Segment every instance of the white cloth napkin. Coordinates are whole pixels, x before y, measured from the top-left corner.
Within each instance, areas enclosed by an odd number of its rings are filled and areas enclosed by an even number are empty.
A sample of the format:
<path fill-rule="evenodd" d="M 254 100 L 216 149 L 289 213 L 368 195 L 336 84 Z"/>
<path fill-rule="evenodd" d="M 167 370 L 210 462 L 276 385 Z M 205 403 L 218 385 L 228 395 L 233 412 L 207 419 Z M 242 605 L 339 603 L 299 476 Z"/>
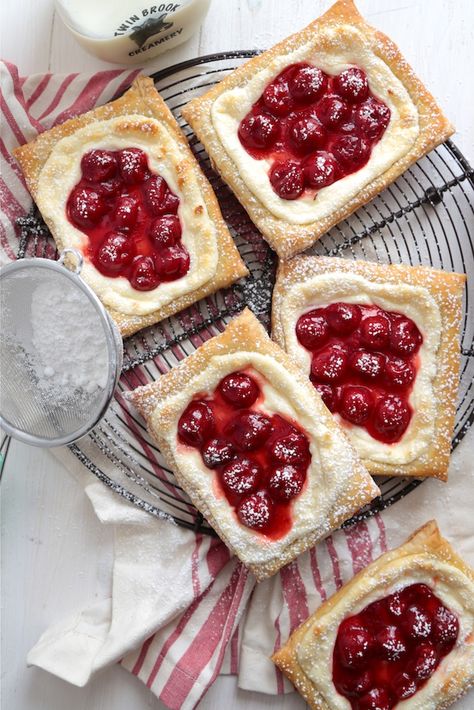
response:
<path fill-rule="evenodd" d="M 159 630 L 162 639 L 174 635 L 174 641 L 166 651 L 149 656 L 150 670 L 161 660 L 159 671 L 154 674 L 155 681 L 166 688 L 165 700 L 170 707 L 192 708 L 220 670 L 224 655 L 254 586 L 254 580 L 236 559 L 231 557 L 221 542 L 208 536 L 198 536 L 167 521 L 160 520 L 132 505 L 89 475 L 66 448 L 54 452 L 74 474 L 92 503 L 95 513 L 103 524 L 114 526 L 114 558 L 112 574 L 112 597 L 97 603 L 48 629 L 28 655 L 27 664 L 38 666 L 78 686 L 83 686 L 98 670 L 123 659 L 122 664 L 132 672 L 137 660 L 136 654 L 126 655 L 132 649 L 139 648 Z M 182 658 L 193 646 L 199 636 L 199 657 L 185 663 Z M 224 621 L 220 626 L 206 625 L 211 615 Z M 221 614 L 216 614 L 215 607 L 220 603 Z"/>

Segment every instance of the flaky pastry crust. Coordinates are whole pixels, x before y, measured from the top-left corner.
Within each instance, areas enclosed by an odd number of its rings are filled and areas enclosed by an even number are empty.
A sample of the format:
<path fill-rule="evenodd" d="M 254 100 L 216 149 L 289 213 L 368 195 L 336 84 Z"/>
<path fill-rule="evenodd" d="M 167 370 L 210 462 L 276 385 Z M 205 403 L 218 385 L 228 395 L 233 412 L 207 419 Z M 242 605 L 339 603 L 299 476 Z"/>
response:
<path fill-rule="evenodd" d="M 287 38 L 269 50 L 242 65 L 202 96 L 194 99 L 182 109 L 183 115 L 205 147 L 215 168 L 231 188 L 267 241 L 282 259 L 286 259 L 306 249 L 332 227 L 372 199 L 422 156 L 445 140 L 454 132 L 454 128 L 445 117 L 433 98 L 404 59 L 397 46 L 386 36 L 366 23 L 351 0 L 338 0 L 328 11 L 301 31 Z M 274 216 L 255 195 L 241 177 L 235 164 L 223 146 L 213 124 L 211 110 L 216 99 L 229 89 L 243 87 L 276 57 L 283 56 L 307 44 L 317 31 L 330 26 L 350 26 L 363 32 L 367 49 L 382 60 L 406 89 L 418 112 L 419 122 L 419 134 L 408 152 L 384 172 L 373 179 L 345 204 L 321 219 L 304 225 L 293 224 Z M 351 47 L 347 46 L 349 56 Z"/>
<path fill-rule="evenodd" d="M 312 710 L 333 710 L 334 706 L 322 692 L 322 688 L 311 680 L 300 665 L 298 658 L 310 637 L 315 654 L 318 648 L 318 639 L 322 640 L 330 632 L 330 628 L 352 614 L 348 603 L 353 607 L 363 605 L 365 597 L 369 592 L 379 598 L 385 596 L 389 580 L 400 588 L 404 586 L 404 578 L 410 570 L 422 574 L 425 568 L 436 584 L 436 573 L 449 586 L 451 573 L 461 580 L 464 592 L 472 598 L 464 597 L 470 607 L 463 609 L 463 614 L 469 616 L 470 628 L 474 624 L 472 601 L 474 597 L 474 572 L 456 553 L 447 541 L 441 535 L 436 521 L 429 521 L 413 533 L 404 544 L 384 554 L 360 572 L 314 612 L 303 624 L 294 631 L 285 645 L 272 656 L 272 660 L 292 683 L 308 703 Z M 456 659 L 444 674 L 442 686 L 426 707 L 432 710 L 444 710 L 469 689 L 474 683 L 474 636 L 471 632 L 451 653 L 457 653 Z M 416 694 L 412 699 L 402 703 L 403 707 L 411 707 L 411 700 L 416 701 Z M 332 669 L 332 657 L 325 662 Z M 342 699 L 333 686 L 335 698 Z M 436 678 L 439 668 L 433 675 L 429 682 Z M 335 639 L 334 627 L 332 633 Z"/>
<path fill-rule="evenodd" d="M 377 495 L 379 491 L 359 461 L 348 441 L 308 381 L 283 351 L 271 341 L 263 327 L 249 309 L 245 309 L 243 313 L 231 321 L 223 333 L 207 341 L 183 362 L 151 384 L 137 389 L 127 395 L 145 419 L 150 433 L 157 442 L 169 466 L 175 473 L 179 483 L 225 543 L 260 580 L 271 575 L 339 526 L 348 518 Z M 310 401 L 316 416 L 325 429 L 324 435 L 339 446 L 351 462 L 351 472 L 344 481 L 337 499 L 328 512 L 327 518 L 308 534 L 287 544 L 278 556 L 272 556 L 272 543 L 258 533 L 252 533 L 252 545 L 264 551 L 265 559 L 255 562 L 253 557 L 237 548 L 233 533 L 242 527 L 236 518 L 231 527 L 224 530 L 221 519 L 212 513 L 208 498 L 197 491 L 186 468 L 179 465 L 176 454 L 176 423 L 187 404 L 200 389 L 196 389 L 196 378 L 224 356 L 241 353 L 251 361 L 252 353 L 266 356 L 290 373 L 291 378 L 304 394 L 304 402 L 299 403 L 292 400 L 297 416 L 304 416 L 306 404 Z M 176 394 L 185 391 L 187 397 L 176 404 Z M 324 442 L 316 442 L 316 446 Z"/>
<path fill-rule="evenodd" d="M 75 133 L 80 129 L 90 124 L 122 116 L 138 115 L 155 119 L 165 125 L 177 143 L 182 155 L 179 180 L 183 182 L 191 171 L 197 180 L 210 218 L 215 226 L 218 252 L 217 268 L 213 277 L 196 289 L 177 298 L 155 311 L 146 315 L 135 315 L 127 314 L 106 306 L 112 318 L 118 326 L 123 337 L 128 336 L 169 316 L 180 311 L 195 302 L 231 284 L 248 273 L 222 217 L 218 203 L 212 188 L 200 169 L 192 153 L 171 112 L 155 88 L 151 78 L 139 76 L 128 90 L 118 99 L 67 121 L 41 134 L 31 142 L 18 148 L 14 152 L 24 174 L 29 190 L 35 200 L 41 172 L 53 149 L 60 140 Z M 60 251 L 65 247 L 52 224 L 48 223 Z"/>
<path fill-rule="evenodd" d="M 422 287 L 427 290 L 438 306 L 441 319 L 440 341 L 436 356 L 436 372 L 432 383 L 435 406 L 434 433 L 425 450 L 413 460 L 405 464 L 375 461 L 363 456 L 363 463 L 372 474 L 423 477 L 435 477 L 447 481 L 447 476 L 455 414 L 460 362 L 459 337 L 462 309 L 462 298 L 466 276 L 462 274 L 450 273 L 422 266 L 388 265 L 363 261 L 330 257 L 298 256 L 287 262 L 280 262 L 272 302 L 272 338 L 295 359 L 295 353 L 285 333 L 296 326 L 296 318 L 290 323 L 286 310 L 289 293 L 317 275 L 340 273 L 342 283 L 345 275 L 358 274 L 372 283 L 385 284 L 394 289 L 392 297 L 396 304 L 397 285 L 404 284 Z M 317 307 L 318 302 L 309 300 L 312 306 Z"/>

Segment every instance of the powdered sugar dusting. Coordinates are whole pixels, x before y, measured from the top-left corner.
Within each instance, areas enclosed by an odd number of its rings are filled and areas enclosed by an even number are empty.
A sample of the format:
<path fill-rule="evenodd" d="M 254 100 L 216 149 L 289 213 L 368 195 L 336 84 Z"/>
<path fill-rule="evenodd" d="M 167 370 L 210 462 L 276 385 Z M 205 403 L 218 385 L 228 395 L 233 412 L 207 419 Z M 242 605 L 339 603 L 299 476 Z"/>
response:
<path fill-rule="evenodd" d="M 38 381 L 38 387 L 52 400 L 57 404 L 70 398 L 72 392 L 81 397 L 92 395 L 106 387 L 108 374 L 108 350 L 103 326 L 93 306 L 85 294 L 76 287 L 70 286 L 62 279 L 60 283 L 54 284 L 50 281 L 38 285 L 33 293 L 32 308 L 32 341 L 35 351 L 34 368 Z"/>

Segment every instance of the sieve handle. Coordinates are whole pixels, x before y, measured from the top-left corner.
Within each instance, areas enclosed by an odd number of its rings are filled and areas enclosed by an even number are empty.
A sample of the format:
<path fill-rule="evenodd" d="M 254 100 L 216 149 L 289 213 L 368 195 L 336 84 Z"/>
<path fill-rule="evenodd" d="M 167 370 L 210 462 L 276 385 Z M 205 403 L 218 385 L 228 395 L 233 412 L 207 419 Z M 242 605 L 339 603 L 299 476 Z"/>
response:
<path fill-rule="evenodd" d="M 82 269 L 83 263 L 83 256 L 80 252 L 75 249 L 71 248 L 65 248 L 61 253 L 57 263 L 59 263 L 69 270 L 78 275 L 80 274 Z M 75 257 L 76 263 L 74 268 L 69 268 L 65 263 L 65 257 L 69 254 Z"/>

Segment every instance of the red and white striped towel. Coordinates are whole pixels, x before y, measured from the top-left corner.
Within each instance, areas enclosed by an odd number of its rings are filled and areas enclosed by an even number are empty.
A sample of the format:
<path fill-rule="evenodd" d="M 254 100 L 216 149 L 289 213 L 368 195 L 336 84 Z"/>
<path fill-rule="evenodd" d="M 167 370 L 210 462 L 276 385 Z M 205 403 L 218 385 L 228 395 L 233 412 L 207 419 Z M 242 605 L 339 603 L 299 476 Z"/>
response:
<path fill-rule="evenodd" d="M 446 532 L 451 532 L 461 551 L 469 552 L 469 539 L 473 531 L 472 507 L 474 486 L 467 486 L 458 478 L 449 501 L 439 492 L 443 484 L 431 480 L 402 503 L 383 514 L 348 529 L 339 531 L 277 574 L 256 587 L 253 578 L 220 542 L 182 529 L 151 516 L 125 502 L 89 476 L 66 448 L 58 454 L 81 480 L 101 522 L 114 526 L 115 550 L 112 597 L 47 630 L 28 657 L 28 661 L 79 685 L 84 685 L 95 672 L 116 661 L 141 679 L 168 708 L 188 710 L 197 704 L 220 672 L 238 673 L 240 687 L 278 695 L 291 689 L 267 657 L 287 639 L 292 630 L 351 576 L 388 548 L 384 524 L 390 529 L 390 544 L 398 544 L 418 525 L 438 513 L 438 519 L 448 521 Z M 42 131 L 113 97 L 130 83 L 136 72 L 108 71 L 92 75 L 39 75 L 21 78 L 14 66 L 1 62 L 1 102 L 0 261 L 14 260 L 19 243 L 14 221 L 28 211 L 32 202 L 10 151 Z M 400 525 L 398 515 L 402 510 L 406 525 Z M 454 504 L 458 500 L 465 501 L 460 512 Z M 111 465 L 104 459 L 104 471 Z"/>

